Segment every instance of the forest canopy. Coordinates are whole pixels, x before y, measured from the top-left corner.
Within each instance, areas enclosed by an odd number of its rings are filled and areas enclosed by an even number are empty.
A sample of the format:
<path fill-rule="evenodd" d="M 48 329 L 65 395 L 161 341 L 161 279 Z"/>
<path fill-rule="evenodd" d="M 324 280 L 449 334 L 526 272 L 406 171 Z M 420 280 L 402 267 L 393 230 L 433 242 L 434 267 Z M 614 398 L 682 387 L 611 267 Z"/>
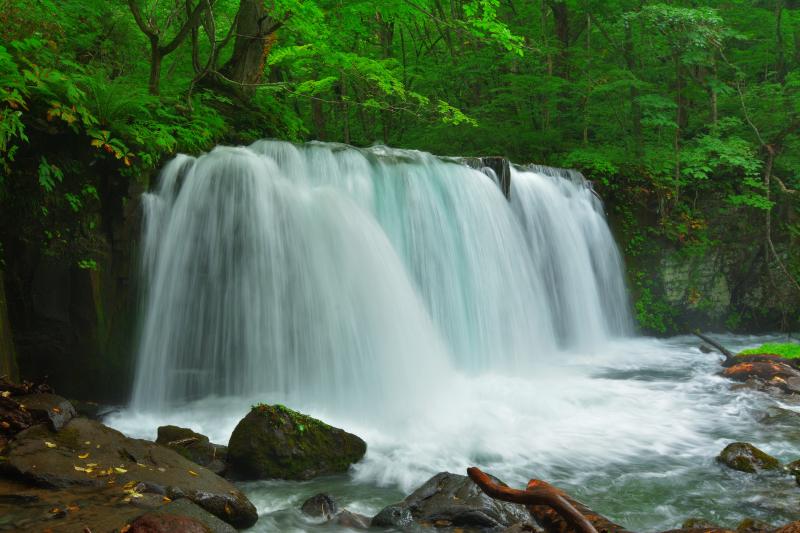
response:
<path fill-rule="evenodd" d="M 502 155 L 518 161 L 579 168 L 607 200 L 629 261 L 647 252 L 647 241 L 657 237 L 698 254 L 726 239 L 758 246 L 781 272 L 779 282 L 799 291 L 800 262 L 792 251 L 800 232 L 797 215 L 800 180 L 800 3 L 795 0 L 720 0 L 653 2 L 640 0 L 119 0 L 1 0 L 0 5 L 0 194 L 3 224 L 25 220 L 20 238 L 55 253 L 71 255 L 83 268 L 93 268 L 92 241 L 108 191 L 127 191 L 134 182 L 145 186 L 164 160 L 178 152 L 201 153 L 220 143 L 246 143 L 266 137 L 298 141 L 316 139 L 366 146 L 379 143 L 425 150 L 444 155 Z M 663 329 L 657 302 L 649 301 L 643 272 L 632 263 L 631 280 L 637 292 L 639 320 L 654 330 Z"/>

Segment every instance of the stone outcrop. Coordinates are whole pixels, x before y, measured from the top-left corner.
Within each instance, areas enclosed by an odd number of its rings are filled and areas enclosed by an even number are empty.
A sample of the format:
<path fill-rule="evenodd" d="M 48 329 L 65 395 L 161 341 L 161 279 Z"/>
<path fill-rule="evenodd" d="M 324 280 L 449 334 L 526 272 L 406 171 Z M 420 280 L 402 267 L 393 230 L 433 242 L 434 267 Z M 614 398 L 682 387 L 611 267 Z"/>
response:
<path fill-rule="evenodd" d="M 211 443 L 206 436 L 195 432 L 190 429 L 170 425 L 158 427 L 156 443 L 174 450 L 191 461 L 207 468 L 220 476 L 225 471 L 225 461 L 228 447 Z"/>
<path fill-rule="evenodd" d="M 256 509 L 243 493 L 232 484 L 171 450 L 151 442 L 130 438 L 98 422 L 76 417 L 68 422 L 58 433 L 43 425 L 34 426 L 17 434 L 7 447 L 7 458 L 3 463 L 3 472 L 38 487 L 73 490 L 82 487 L 97 490 L 115 489 L 115 496 L 135 500 L 143 498 L 142 490 L 157 495 L 154 500 L 159 501 L 165 496 L 173 500 L 186 498 L 236 528 L 245 528 L 253 525 L 257 519 Z"/>

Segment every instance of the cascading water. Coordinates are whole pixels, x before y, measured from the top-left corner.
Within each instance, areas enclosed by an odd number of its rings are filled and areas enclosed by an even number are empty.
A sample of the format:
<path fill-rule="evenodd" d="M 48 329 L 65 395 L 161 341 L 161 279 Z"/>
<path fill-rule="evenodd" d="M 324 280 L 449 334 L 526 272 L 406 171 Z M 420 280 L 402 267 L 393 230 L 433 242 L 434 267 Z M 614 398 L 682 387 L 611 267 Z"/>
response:
<path fill-rule="evenodd" d="M 188 426 L 223 444 L 253 401 L 283 402 L 362 436 L 368 444 L 367 455 L 345 476 L 300 483 L 265 481 L 243 486 L 261 513 L 257 531 L 306 531 L 318 528 L 295 510 L 316 491 L 334 494 L 348 509 L 368 515 L 401 498 L 438 471 L 463 472 L 468 465 L 479 466 L 518 487 L 534 476 L 549 480 L 632 530 L 663 530 L 679 526 L 688 516 L 702 516 L 732 527 L 747 515 L 778 523 L 797 518 L 796 484 L 791 477 L 778 485 L 719 467 L 714 458 L 730 440 L 749 440 L 786 462 L 800 458 L 795 425 L 783 423 L 800 409 L 756 392 L 734 391 L 719 377 L 717 356 L 699 353 L 692 338 L 661 340 L 625 336 L 632 330 L 619 256 L 596 196 L 578 173 L 542 167 L 503 167 L 499 174 L 475 160 L 441 159 L 428 154 L 377 147 L 367 150 L 322 143 L 301 145 L 263 141 L 246 148 L 219 148 L 197 159 L 180 155 L 164 169 L 158 190 L 146 196 L 143 259 L 146 293 L 133 406 L 106 421 L 128 434 L 151 438 L 160 424 Z M 768 339 L 726 337 L 722 343 L 736 350 Z M 763 425 L 764 413 L 771 413 L 776 421 Z"/>
<path fill-rule="evenodd" d="M 423 153 L 378 147 L 364 151 L 341 145 L 313 143 L 298 147 L 284 142 L 260 141 L 247 148 L 220 147 L 196 159 L 180 155 L 163 170 L 159 191 L 145 196 L 144 260 L 147 291 L 133 405 L 144 410 L 209 395 L 251 395 L 268 391 L 309 405 L 318 402 L 334 409 L 376 410 L 379 415 L 399 400 L 428 390 L 448 372 L 517 371 L 530 368 L 561 346 L 584 345 L 625 333 L 629 324 L 621 262 L 596 199 L 583 182 L 532 171 L 513 171 L 511 206 L 486 173 Z"/>

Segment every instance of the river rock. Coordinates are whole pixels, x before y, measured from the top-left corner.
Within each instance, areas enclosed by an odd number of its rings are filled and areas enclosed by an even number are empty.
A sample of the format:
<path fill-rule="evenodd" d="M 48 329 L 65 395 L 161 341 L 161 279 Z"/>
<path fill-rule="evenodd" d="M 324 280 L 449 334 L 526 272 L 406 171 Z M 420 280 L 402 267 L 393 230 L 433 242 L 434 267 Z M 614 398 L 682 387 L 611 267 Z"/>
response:
<path fill-rule="evenodd" d="M 14 399 L 33 415 L 36 420 L 40 420 L 48 422 L 51 428 L 56 431 L 60 431 L 71 419 L 77 416 L 76 410 L 69 401 L 62 397 L 51 393 L 40 393 L 14 397 Z"/>
<path fill-rule="evenodd" d="M 749 443 L 735 442 L 726 446 L 716 459 L 730 468 L 744 472 L 751 473 L 756 473 L 763 470 L 776 470 L 780 468 L 780 462 L 776 459 Z"/>
<path fill-rule="evenodd" d="M 740 522 L 736 529 L 737 533 L 763 533 L 775 529 L 772 525 L 760 520 L 752 518 L 746 518 Z"/>
<path fill-rule="evenodd" d="M 196 519 L 184 516 L 165 514 L 145 514 L 136 519 L 131 525 L 128 533 L 209 533 L 210 531 L 203 523 Z"/>
<path fill-rule="evenodd" d="M 352 529 L 361 530 L 369 529 L 371 521 L 369 517 L 356 513 L 350 511 L 345 509 L 333 518 L 333 523 L 341 527 Z"/>
<path fill-rule="evenodd" d="M 341 429 L 332 427 L 323 422 L 280 405 L 269 405 L 261 404 L 254 407 L 237 425 L 230 439 L 228 450 L 228 474 L 235 479 L 308 479 L 321 475 L 345 472 L 351 464 L 360 460 L 366 452 L 366 443 L 360 438 Z"/>
<path fill-rule="evenodd" d="M 515 524 L 531 522 L 530 515 L 524 506 L 495 500 L 484 494 L 479 487 L 466 476 L 443 472 L 431 478 L 400 503 L 389 506 L 376 515 L 371 522 L 373 526 L 402 528 L 410 525 L 410 519 L 422 526 L 447 527 L 460 528 L 465 531 L 488 531 L 509 527 Z"/>
<path fill-rule="evenodd" d="M 338 505 L 335 499 L 330 495 L 323 493 L 319 493 L 306 500 L 301 507 L 301 511 L 307 515 L 316 518 L 322 518 L 328 521 L 338 513 Z"/>
<path fill-rule="evenodd" d="M 800 521 L 796 521 L 785 525 L 775 530 L 771 533 L 800 533 Z"/>
<path fill-rule="evenodd" d="M 235 533 L 236 529 L 187 499 L 180 499 L 162 507 L 159 510 L 148 513 L 146 516 L 156 517 L 161 516 L 174 516 L 187 517 L 195 520 L 200 523 L 211 533 Z"/>
<path fill-rule="evenodd" d="M 681 527 L 684 529 L 711 528 L 718 529 L 719 526 L 706 519 L 693 517 L 685 520 Z"/>
<path fill-rule="evenodd" d="M 156 443 L 174 450 L 189 460 L 207 468 L 220 476 L 225 471 L 225 460 L 227 453 L 227 447 L 210 443 L 209 439 L 204 435 L 194 432 L 192 429 L 169 425 L 158 427 Z"/>
<path fill-rule="evenodd" d="M 174 451 L 151 442 L 126 437 L 121 433 L 98 422 L 76 417 L 57 433 L 43 425 L 34 426 L 18 434 L 8 447 L 4 469 L 19 478 L 42 487 L 61 489 L 81 486 L 99 488 L 117 487 L 121 495 L 141 483 L 165 487 L 168 494 L 180 494 L 236 528 L 251 527 L 257 520 L 256 508 L 235 486 L 206 469 L 188 460 Z"/>

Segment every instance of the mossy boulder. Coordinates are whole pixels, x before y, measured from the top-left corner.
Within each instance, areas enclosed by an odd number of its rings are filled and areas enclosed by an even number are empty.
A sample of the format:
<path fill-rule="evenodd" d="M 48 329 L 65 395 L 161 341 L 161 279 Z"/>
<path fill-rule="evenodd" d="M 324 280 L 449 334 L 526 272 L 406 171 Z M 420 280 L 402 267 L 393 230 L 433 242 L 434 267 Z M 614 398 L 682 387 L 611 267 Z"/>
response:
<path fill-rule="evenodd" d="M 749 443 L 737 442 L 730 444 L 724 448 L 717 458 L 717 460 L 730 468 L 740 471 L 750 473 L 756 473 L 763 470 L 778 470 L 781 466 L 780 462 L 776 459 Z"/>
<path fill-rule="evenodd" d="M 284 406 L 259 404 L 253 407 L 248 415 L 240 421 L 234 430 L 228 446 L 228 475 L 235 479 L 245 480 L 274 478 L 302 480 L 322 475 L 345 472 L 351 464 L 360 460 L 366 452 L 366 443 L 360 438 L 341 429 L 332 427 L 319 420 L 292 410 Z"/>

